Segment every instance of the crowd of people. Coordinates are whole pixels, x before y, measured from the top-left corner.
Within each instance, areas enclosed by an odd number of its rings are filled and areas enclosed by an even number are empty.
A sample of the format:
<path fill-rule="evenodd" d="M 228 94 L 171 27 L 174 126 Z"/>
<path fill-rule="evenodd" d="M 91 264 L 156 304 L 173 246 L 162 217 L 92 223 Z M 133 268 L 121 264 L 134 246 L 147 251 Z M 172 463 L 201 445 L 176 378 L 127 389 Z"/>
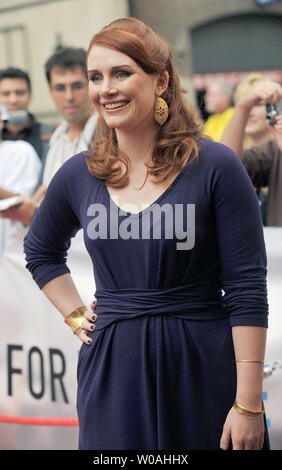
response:
<path fill-rule="evenodd" d="M 9 232 L 15 224 L 20 223 L 29 226 L 33 219 L 39 206 L 43 199 L 48 185 L 53 175 L 68 158 L 80 151 L 89 149 L 96 130 L 97 115 L 88 96 L 88 81 L 85 73 L 86 59 L 86 51 L 80 48 L 67 47 L 58 49 L 47 61 L 45 65 L 45 73 L 51 98 L 55 104 L 58 112 L 63 118 L 61 124 L 55 128 L 49 124 L 38 122 L 34 116 L 28 110 L 31 98 L 31 83 L 29 75 L 20 69 L 10 67 L 0 72 L 0 102 L 11 116 L 19 110 L 27 110 L 26 121 L 15 124 L 12 120 L 0 121 L 2 126 L 0 149 L 1 154 L 0 181 L 0 200 L 17 194 L 21 195 L 21 205 L 0 212 L 0 256 L 4 249 Z"/>
<path fill-rule="evenodd" d="M 39 122 L 29 110 L 32 93 L 31 81 L 27 72 L 11 67 L 0 71 L 0 103 L 11 113 L 20 110 L 28 111 L 24 122 L 18 123 L 0 121 L 1 129 L 1 143 L 0 200 L 15 194 L 20 194 L 22 202 L 19 206 L 0 212 L 0 239 L 1 253 L 4 248 L 5 240 L 15 221 L 29 226 L 43 198 L 47 187 L 52 177 L 66 159 L 82 150 L 89 149 L 94 138 L 97 120 L 97 115 L 88 97 L 88 82 L 85 74 L 86 52 L 81 48 L 61 47 L 45 63 L 45 73 L 51 98 L 63 119 L 56 129 L 50 124 Z M 208 116 L 203 123 L 203 134 L 232 148 L 241 159 L 256 189 L 260 203 L 263 222 L 265 226 L 282 226 L 282 167 L 281 163 L 282 141 L 282 116 L 278 115 L 271 124 L 267 120 L 266 104 L 273 104 L 282 99 L 281 85 L 258 73 L 251 73 L 234 89 L 227 83 L 222 80 L 209 83 L 205 95 L 205 110 Z"/>
<path fill-rule="evenodd" d="M 63 120 L 57 128 L 47 123 L 38 122 L 36 118 L 29 110 L 32 93 L 31 81 L 28 73 L 13 66 L 0 71 L 0 104 L 5 106 L 9 113 L 23 109 L 27 112 L 25 122 L 17 123 L 0 121 L 1 135 L 0 200 L 17 194 L 21 194 L 21 205 L 0 212 L 0 244 L 2 253 L 9 231 L 15 223 L 30 224 L 43 198 L 50 180 L 62 164 L 71 156 L 82 150 L 89 149 L 94 138 L 97 121 L 97 115 L 88 96 L 88 81 L 85 74 L 86 52 L 81 48 L 61 47 L 45 63 L 45 73 L 51 98 Z M 256 189 L 260 204 L 264 226 L 282 226 L 282 167 L 281 163 L 282 141 L 282 116 L 278 115 L 271 124 L 266 120 L 267 115 L 266 104 L 273 104 L 282 99 L 281 85 L 258 73 L 251 73 L 234 89 L 227 83 L 221 80 L 208 83 L 205 95 L 205 110 L 208 116 L 203 123 L 203 134 L 232 148 L 242 161 Z"/>

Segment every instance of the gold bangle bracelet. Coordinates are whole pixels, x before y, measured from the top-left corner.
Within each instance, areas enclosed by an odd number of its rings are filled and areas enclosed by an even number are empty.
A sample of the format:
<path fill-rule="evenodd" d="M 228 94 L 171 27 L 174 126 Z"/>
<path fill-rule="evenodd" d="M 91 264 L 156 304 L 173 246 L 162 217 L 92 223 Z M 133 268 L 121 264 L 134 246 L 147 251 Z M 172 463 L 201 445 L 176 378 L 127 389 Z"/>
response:
<path fill-rule="evenodd" d="M 264 361 L 258 360 L 248 360 L 243 359 L 239 360 L 235 360 L 236 363 L 240 362 L 247 363 L 260 363 L 264 364 Z"/>
<path fill-rule="evenodd" d="M 65 318 L 64 322 L 70 326 L 74 334 L 75 334 L 78 328 L 80 328 L 85 319 L 84 314 L 85 311 L 87 311 L 87 307 L 83 306 L 81 306 L 65 317 Z"/>
<path fill-rule="evenodd" d="M 263 405 L 262 403 L 262 408 L 260 411 L 256 411 L 250 410 L 244 407 L 237 402 L 237 400 L 235 400 L 233 406 L 235 410 L 239 412 L 248 416 L 255 417 L 262 416 L 265 412 L 265 410 Z"/>

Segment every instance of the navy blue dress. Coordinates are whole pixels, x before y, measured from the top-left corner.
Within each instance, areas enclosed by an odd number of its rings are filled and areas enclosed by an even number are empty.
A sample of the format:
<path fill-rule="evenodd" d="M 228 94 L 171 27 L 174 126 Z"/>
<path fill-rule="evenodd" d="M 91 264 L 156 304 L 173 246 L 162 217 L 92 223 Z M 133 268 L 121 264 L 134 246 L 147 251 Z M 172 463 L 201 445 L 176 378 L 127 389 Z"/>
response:
<path fill-rule="evenodd" d="M 79 422 L 79 448 L 96 450 L 163 449 L 211 450 L 218 449 L 223 425 L 236 394 L 236 371 L 232 338 L 232 326 L 241 325 L 267 326 L 268 309 L 266 283 L 266 257 L 260 211 L 255 191 L 240 160 L 229 148 L 202 138 L 198 160 L 187 164 L 168 189 L 150 206 L 137 214 L 121 211 L 111 198 L 104 184 L 89 173 L 84 153 L 74 156 L 63 165 L 51 181 L 45 197 L 25 239 L 24 246 L 28 268 L 40 288 L 53 278 L 69 272 L 66 262 L 67 251 L 77 231 L 83 228 L 85 245 L 93 262 L 98 316 L 91 346 L 82 343 L 78 363 L 77 407 Z M 268 448 L 268 437 L 265 429 L 265 448 Z"/>

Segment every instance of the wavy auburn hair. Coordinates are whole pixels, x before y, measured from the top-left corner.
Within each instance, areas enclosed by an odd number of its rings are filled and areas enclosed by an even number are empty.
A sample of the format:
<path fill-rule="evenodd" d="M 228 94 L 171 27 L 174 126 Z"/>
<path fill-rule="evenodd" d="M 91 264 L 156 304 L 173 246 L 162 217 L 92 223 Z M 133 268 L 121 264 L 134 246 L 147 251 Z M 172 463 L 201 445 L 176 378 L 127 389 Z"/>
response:
<path fill-rule="evenodd" d="M 166 181 L 174 172 L 182 169 L 187 159 L 191 160 L 198 157 L 198 142 L 200 135 L 200 128 L 195 111 L 191 109 L 185 101 L 177 72 L 173 63 L 171 50 L 167 43 L 155 33 L 152 29 L 136 18 L 129 17 L 116 20 L 94 35 L 90 43 L 87 56 L 94 45 L 109 48 L 127 55 L 133 60 L 148 74 L 160 74 L 166 70 L 169 75 L 169 81 L 167 89 L 162 95 L 168 104 L 169 116 L 165 124 L 159 127 L 152 156 L 152 163 L 147 164 L 147 175 L 153 176 L 155 184 Z M 110 186 L 115 187 L 125 187 L 128 183 L 128 173 L 130 166 L 129 158 L 119 150 L 115 130 L 107 126 L 104 119 L 100 117 L 98 123 L 93 143 L 93 150 L 87 153 L 88 157 L 87 161 L 89 172 Z"/>

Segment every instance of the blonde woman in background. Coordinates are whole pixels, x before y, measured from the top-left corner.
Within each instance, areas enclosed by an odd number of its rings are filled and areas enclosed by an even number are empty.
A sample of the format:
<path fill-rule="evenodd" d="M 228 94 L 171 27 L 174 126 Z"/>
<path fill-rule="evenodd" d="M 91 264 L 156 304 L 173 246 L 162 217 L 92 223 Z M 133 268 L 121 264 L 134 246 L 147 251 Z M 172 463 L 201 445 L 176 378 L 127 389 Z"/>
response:
<path fill-rule="evenodd" d="M 281 89 L 280 85 L 262 74 L 256 73 L 251 73 L 243 80 L 239 84 L 235 90 L 234 95 L 235 115 L 231 121 L 226 127 L 220 142 L 231 147 L 238 155 L 242 160 L 257 190 L 257 194 L 260 202 L 262 216 L 264 225 L 281 225 L 278 206 L 280 198 L 277 193 L 277 184 L 273 185 L 276 179 L 275 174 L 278 172 L 280 156 L 279 151 L 275 142 L 277 123 L 275 127 L 269 125 L 266 119 L 266 105 L 268 99 L 273 100 L 273 95 L 278 100 L 280 99 Z M 271 201 L 269 201 L 269 182 L 271 179 L 271 186 L 276 187 L 272 192 Z M 244 110 L 242 116 L 240 111 L 243 105 Z M 269 149 L 270 142 L 274 142 Z M 269 213 L 270 207 L 271 205 L 271 214 Z M 270 102 L 274 104 L 275 100 Z M 274 157 L 275 163 L 272 162 Z M 243 102 L 247 104 L 242 105 Z"/>
<path fill-rule="evenodd" d="M 263 143 L 275 137 L 274 136 L 266 120 L 266 106 L 263 104 L 259 104 L 251 108 L 245 130 L 245 134 L 243 144 L 243 148 L 246 149 Z M 234 104 L 236 105 L 241 98 L 249 93 L 260 83 L 271 80 L 259 73 L 251 73 L 242 80 L 236 88 L 234 95 Z"/>

